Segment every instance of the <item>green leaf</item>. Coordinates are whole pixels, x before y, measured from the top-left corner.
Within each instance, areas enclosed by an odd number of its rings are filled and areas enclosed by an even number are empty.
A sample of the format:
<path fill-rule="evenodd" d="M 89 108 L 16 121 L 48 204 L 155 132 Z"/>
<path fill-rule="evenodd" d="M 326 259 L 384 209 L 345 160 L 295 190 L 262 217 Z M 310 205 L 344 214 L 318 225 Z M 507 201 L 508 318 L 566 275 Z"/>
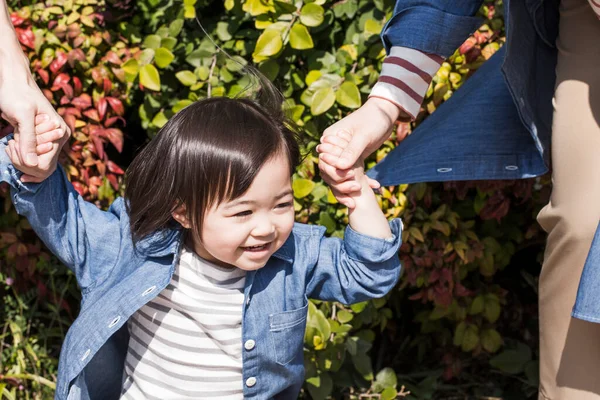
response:
<path fill-rule="evenodd" d="M 162 111 L 158 113 L 157 113 L 153 119 L 152 122 L 152 124 L 159 128 L 161 128 L 168 122 L 168 118 L 166 117 Z"/>
<path fill-rule="evenodd" d="M 350 322 L 353 318 L 355 316 L 351 313 L 345 310 L 342 310 L 337 313 L 337 318 L 339 322 L 343 324 L 346 323 Z"/>
<path fill-rule="evenodd" d="M 290 33 L 290 44 L 292 48 L 299 50 L 312 49 L 314 45 L 312 38 L 306 27 L 299 23 L 297 23 L 292 26 Z"/>
<path fill-rule="evenodd" d="M 264 4 L 263 0 L 246 0 L 242 7 L 243 11 L 248 12 L 252 16 L 256 16 L 268 13 L 272 8 L 271 6 Z"/>
<path fill-rule="evenodd" d="M 475 298 L 471 304 L 469 311 L 470 316 L 471 315 L 475 315 L 479 314 L 483 312 L 485 308 L 485 301 L 484 296 L 480 295 L 476 297 Z"/>
<path fill-rule="evenodd" d="M 320 89 L 315 92 L 312 98 L 311 106 L 311 113 L 316 116 L 324 113 L 328 111 L 333 105 L 336 97 L 333 88 L 329 87 Z"/>
<path fill-rule="evenodd" d="M 217 23 L 217 27 L 216 31 L 217 35 L 221 41 L 227 41 L 233 38 L 229 31 L 229 27 L 230 25 L 226 22 L 221 21 Z"/>
<path fill-rule="evenodd" d="M 135 78 L 137 75 L 139 71 L 139 65 L 137 60 L 132 58 L 128 60 L 122 65 L 123 72 L 124 71 L 125 72 L 127 81 L 132 82 Z"/>
<path fill-rule="evenodd" d="M 169 36 L 174 37 L 178 36 L 182 29 L 184 24 L 184 20 L 182 19 L 175 19 L 169 26 Z"/>
<path fill-rule="evenodd" d="M 336 221 L 332 218 L 330 214 L 324 211 L 320 213 L 319 224 L 320 225 L 325 226 L 327 229 L 327 233 L 331 234 L 332 233 L 334 232 L 337 226 Z"/>
<path fill-rule="evenodd" d="M 282 45 L 281 35 L 278 31 L 274 30 L 267 29 L 260 35 L 256 43 L 256 46 L 253 55 L 255 61 L 261 61 L 267 59 L 267 58 L 276 54 L 282 49 L 283 43 Z"/>
<path fill-rule="evenodd" d="M 383 388 L 394 387 L 397 385 L 397 377 L 395 371 L 391 368 L 388 367 L 383 369 L 377 374 L 375 379 Z"/>
<path fill-rule="evenodd" d="M 371 35 L 379 35 L 381 32 L 382 28 L 382 24 L 379 22 L 372 19 L 368 19 L 365 24 L 365 32 Z"/>
<path fill-rule="evenodd" d="M 159 48 L 161 44 L 161 37 L 157 35 L 150 35 L 145 38 L 145 39 L 143 44 L 145 48 L 155 49 Z"/>
<path fill-rule="evenodd" d="M 389 387 L 388 387 L 381 392 L 380 399 L 383 400 L 391 400 L 396 399 L 396 398 L 398 394 L 395 388 Z"/>
<path fill-rule="evenodd" d="M 469 352 L 475 349 L 479 343 L 479 330 L 477 326 L 473 325 L 468 325 L 465 330 L 461 346 L 461 349 L 466 352 Z"/>
<path fill-rule="evenodd" d="M 531 352 L 512 350 L 506 350 L 501 353 L 490 360 L 490 365 L 495 368 L 506 373 L 513 374 L 517 374 L 522 373 L 524 369 L 526 364 L 531 360 Z"/>
<path fill-rule="evenodd" d="M 294 197 L 299 198 L 303 198 L 310 194 L 313 189 L 316 183 L 308 179 L 298 178 L 293 181 L 293 187 Z"/>
<path fill-rule="evenodd" d="M 315 400 L 324 400 L 329 397 L 332 391 L 333 387 L 333 382 L 331 378 L 328 373 L 321 372 L 318 376 L 306 379 L 307 389 L 311 397 Z"/>
<path fill-rule="evenodd" d="M 485 329 L 481 334 L 481 343 L 484 349 L 490 353 L 495 353 L 501 346 L 503 341 L 500 334 L 494 329 Z"/>
<path fill-rule="evenodd" d="M 145 87 L 151 90 L 158 91 L 160 90 L 160 76 L 157 69 L 151 64 L 146 64 L 141 68 L 140 73 L 139 79 L 141 84 Z"/>
<path fill-rule="evenodd" d="M 161 41 L 161 47 L 163 47 L 169 50 L 173 50 L 175 46 L 177 43 L 177 39 L 170 37 L 166 37 L 168 38 L 163 38 Z"/>
<path fill-rule="evenodd" d="M 484 315 L 487 320 L 492 323 L 496 321 L 499 317 L 501 312 L 501 308 L 499 302 L 499 301 L 492 299 L 487 299 L 486 298 Z"/>
<path fill-rule="evenodd" d="M 187 70 L 183 70 L 185 71 L 180 71 L 175 74 L 177 78 L 182 84 L 186 86 L 190 86 L 196 83 L 197 82 L 197 78 L 195 74 L 191 71 Z"/>
<path fill-rule="evenodd" d="M 467 328 L 467 324 L 463 321 L 462 321 L 456 327 L 453 339 L 453 343 L 456 347 L 461 346 L 466 328 Z"/>
<path fill-rule="evenodd" d="M 149 48 L 142 51 L 139 57 L 139 63 L 142 65 L 150 64 L 151 63 L 153 59 L 155 54 L 155 50 Z"/>
<path fill-rule="evenodd" d="M 269 80 L 274 81 L 279 73 L 280 69 L 280 65 L 277 61 L 272 59 L 269 59 L 260 64 L 259 69 Z"/>
<path fill-rule="evenodd" d="M 353 109 L 359 108 L 361 105 L 361 98 L 359 90 L 355 83 L 349 81 L 345 81 L 339 88 L 336 93 L 336 101 L 341 105 L 348 108 Z"/>
<path fill-rule="evenodd" d="M 324 9 L 320 5 L 313 3 L 308 3 L 302 7 L 300 14 L 300 21 L 305 25 L 311 27 L 315 27 L 321 25 L 324 19 Z"/>
<path fill-rule="evenodd" d="M 178 112 L 189 105 L 193 103 L 193 101 L 185 99 L 186 100 L 181 100 L 176 103 L 172 108 L 173 113 L 177 113 Z"/>
<path fill-rule="evenodd" d="M 195 8 L 193 5 L 185 5 L 184 10 L 184 18 L 190 19 L 196 17 L 196 13 Z"/>
<path fill-rule="evenodd" d="M 155 56 L 155 63 L 157 67 L 162 68 L 166 68 L 174 60 L 174 56 L 172 52 L 165 48 L 161 47 L 161 48 L 156 49 Z"/>

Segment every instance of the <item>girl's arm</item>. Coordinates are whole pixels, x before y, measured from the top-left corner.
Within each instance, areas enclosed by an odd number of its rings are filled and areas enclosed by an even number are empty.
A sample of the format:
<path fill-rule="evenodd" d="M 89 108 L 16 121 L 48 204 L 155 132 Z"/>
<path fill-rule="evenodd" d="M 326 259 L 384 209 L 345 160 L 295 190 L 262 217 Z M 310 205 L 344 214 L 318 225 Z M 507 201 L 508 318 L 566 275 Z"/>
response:
<path fill-rule="evenodd" d="M 6 151 L 11 135 L 0 140 L 0 181 L 7 182 L 11 190 L 11 199 L 18 213 L 26 217 L 33 229 L 50 250 L 54 254 L 75 273 L 79 286 L 83 289 L 91 287 L 115 265 L 121 242 L 122 233 L 127 226 L 126 215 L 122 201 L 116 201 L 108 212 L 101 211 L 93 204 L 87 202 L 76 192 L 60 166 L 46 179 L 40 183 L 26 183 L 21 181 L 22 172 L 16 169 Z"/>

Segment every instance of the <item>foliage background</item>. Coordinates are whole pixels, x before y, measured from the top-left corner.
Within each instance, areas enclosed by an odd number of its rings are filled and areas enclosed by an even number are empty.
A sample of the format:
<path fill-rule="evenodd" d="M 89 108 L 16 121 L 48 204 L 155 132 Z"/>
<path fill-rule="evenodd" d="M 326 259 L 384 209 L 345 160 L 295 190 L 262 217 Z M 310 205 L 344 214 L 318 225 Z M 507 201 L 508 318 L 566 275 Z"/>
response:
<path fill-rule="evenodd" d="M 293 118 L 307 132 L 304 148 L 308 155 L 294 176 L 295 207 L 298 221 L 325 225 L 331 235 L 341 235 L 348 217 L 319 178 L 315 148 L 322 130 L 360 106 L 376 81 L 385 54 L 378 36 L 393 7 L 393 0 L 224 0 L 46 0 L 10 0 L 12 19 L 38 83 L 75 133 L 60 160 L 78 192 L 104 209 L 122 190 L 122 174 L 138 147 L 155 134 L 170 116 L 196 99 L 212 96 L 236 96 L 252 82 L 240 72 L 242 64 L 253 63 L 282 90 Z M 302 398 L 393 399 L 534 398 L 537 385 L 537 316 L 536 289 L 544 238 L 534 220 L 549 193 L 544 179 L 519 181 L 416 184 L 383 188 L 379 197 L 387 217 L 402 216 L 406 228 L 400 253 L 405 270 L 399 286 L 383 299 L 347 306 L 337 303 L 312 302 L 305 339 L 306 382 Z M 15 214 L 6 187 L 2 186 L 0 224 L 0 399 L 47 399 L 53 396 L 61 340 L 77 313 L 79 296 L 73 275 L 49 254 L 24 219 Z M 480 12 L 485 22 L 442 67 L 432 82 L 417 122 L 397 125 L 388 142 L 367 162 L 372 166 L 441 104 L 504 43 L 502 0 L 486 0 Z M 196 16 L 217 44 L 232 57 L 222 53 L 200 29 Z"/>

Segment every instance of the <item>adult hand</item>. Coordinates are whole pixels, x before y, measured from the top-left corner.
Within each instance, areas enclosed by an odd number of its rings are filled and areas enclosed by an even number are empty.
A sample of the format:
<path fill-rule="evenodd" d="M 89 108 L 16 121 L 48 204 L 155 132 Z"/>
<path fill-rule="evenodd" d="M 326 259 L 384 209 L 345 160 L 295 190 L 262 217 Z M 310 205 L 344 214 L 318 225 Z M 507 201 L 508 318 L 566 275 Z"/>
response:
<path fill-rule="evenodd" d="M 13 140 L 10 140 L 5 150 L 14 166 L 24 174 L 20 178 L 22 182 L 41 182 L 53 173 L 57 165 L 60 150 L 69 138 L 69 132 L 64 130 L 64 128 L 57 126 L 56 121 L 51 120 L 46 114 L 35 117 L 35 136 L 38 161 L 35 166 L 31 166 L 25 165 L 20 148 L 20 142 L 22 137 L 19 133 L 15 132 Z"/>
<path fill-rule="evenodd" d="M 324 180 L 329 185 L 339 201 L 350 208 L 354 206 L 351 198 L 345 195 L 351 193 L 353 175 L 352 168 L 360 160 L 365 158 L 382 145 L 389 136 L 394 123 L 400 114 L 400 109 L 394 104 L 387 100 L 378 98 L 371 98 L 357 110 L 325 130 L 317 150 L 319 154 L 319 169 Z M 369 185 L 374 188 L 379 186 L 376 182 L 371 180 Z"/>
<path fill-rule="evenodd" d="M 38 87 L 31 75 L 27 58 L 24 55 L 10 25 L 10 29 L 5 26 L 1 27 L 0 33 L 2 38 L 0 45 L 0 109 L 3 118 L 7 120 L 15 129 L 15 134 L 19 136 L 19 152 L 24 166 L 35 167 L 39 162 L 36 148 L 35 119 L 37 115 L 44 114 L 48 116 L 49 122 L 69 135 L 70 131 L 65 122 L 57 113 Z M 6 19 L 6 11 L 1 14 Z M 4 0 L 0 0 L 4 9 Z"/>

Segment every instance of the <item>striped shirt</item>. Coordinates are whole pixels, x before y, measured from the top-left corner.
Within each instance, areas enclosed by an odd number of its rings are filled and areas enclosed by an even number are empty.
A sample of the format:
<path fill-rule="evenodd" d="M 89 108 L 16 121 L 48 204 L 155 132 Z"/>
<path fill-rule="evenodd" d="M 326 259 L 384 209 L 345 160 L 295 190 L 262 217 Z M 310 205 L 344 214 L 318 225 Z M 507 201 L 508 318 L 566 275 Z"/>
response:
<path fill-rule="evenodd" d="M 419 112 L 421 104 L 431 81 L 444 60 L 441 56 L 425 53 L 414 49 L 397 46 L 393 46 L 383 64 L 379 79 L 370 93 L 370 97 L 376 97 L 383 98 L 392 102 L 402 109 L 414 120 Z"/>
<path fill-rule="evenodd" d="M 130 337 L 125 364 L 121 399 L 133 400 L 202 399 L 243 399 L 241 327 L 244 296 L 245 272 L 241 269 L 220 267 L 205 261 L 189 250 L 184 248 L 170 283 L 158 296 L 136 312 L 128 321 Z"/>
<path fill-rule="evenodd" d="M 589 2 L 592 8 L 600 20 L 600 0 L 589 0 Z"/>

